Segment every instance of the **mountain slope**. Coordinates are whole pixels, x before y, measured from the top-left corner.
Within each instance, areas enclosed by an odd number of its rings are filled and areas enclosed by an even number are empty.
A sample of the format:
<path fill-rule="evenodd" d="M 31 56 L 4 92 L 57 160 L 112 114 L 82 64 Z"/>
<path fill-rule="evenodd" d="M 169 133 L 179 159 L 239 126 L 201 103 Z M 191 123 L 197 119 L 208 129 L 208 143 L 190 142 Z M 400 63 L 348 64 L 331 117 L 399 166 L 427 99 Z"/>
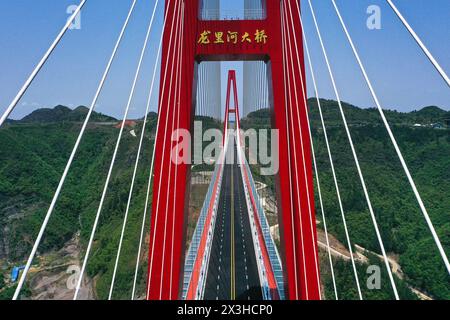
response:
<path fill-rule="evenodd" d="M 12 266 L 24 263 L 43 219 L 80 128 L 79 117 L 70 118 L 74 112 L 59 106 L 56 116 L 46 114 L 18 124 L 12 123 L 0 129 L 0 265 L 5 266 L 0 273 L 7 277 Z M 450 299 L 450 283 L 415 200 L 375 109 L 362 109 L 346 104 L 344 108 L 348 116 L 357 150 L 387 250 L 398 257 L 408 283 L 439 299 Z M 81 246 L 86 246 L 119 130 L 112 125 L 93 124 L 88 127 L 47 230 L 35 264 L 39 265 L 42 255 L 60 250 L 78 231 L 81 235 Z M 448 113 L 426 108 L 425 112 L 408 113 L 386 112 L 388 117 L 445 248 L 450 249 L 450 131 L 423 127 L 417 128 L 413 125 L 418 122 L 425 124 L 437 122 Z M 137 149 L 138 140 L 126 129 L 102 213 L 87 271 L 90 278 L 95 280 L 96 296 L 101 299 L 107 298 Z M 343 200 L 353 242 L 375 252 L 379 250 L 364 198 L 337 107 L 336 102 L 323 100 L 324 110 Z M 153 113 L 150 117 L 137 179 L 113 298 L 129 299 L 133 278 L 154 135 L 157 119 Z M 345 244 L 342 223 L 316 107 L 311 99 L 312 127 L 328 225 L 331 233 Z M 350 265 L 336 260 L 335 268 L 341 298 L 352 299 L 356 298 Z M 242 120 L 243 126 L 266 128 L 270 126 L 270 111 L 262 110 Z M 373 258 L 371 263 L 381 266 L 383 291 L 367 292 L 368 297 L 374 299 L 391 298 L 389 283 L 380 260 Z M 146 258 L 147 249 L 145 245 L 139 272 L 138 291 L 142 293 L 145 286 Z M 325 259 L 322 268 L 328 298 L 331 298 L 332 287 Z M 205 127 L 221 127 L 219 123 L 204 118 Z M 368 277 L 365 268 L 358 266 L 361 282 Z M 410 298 L 402 282 L 399 286 L 403 298 Z M 138 138 L 142 124 L 139 120 L 135 130 Z"/>
<path fill-rule="evenodd" d="M 34 111 L 30 114 L 26 116 L 18 122 L 25 123 L 31 123 L 35 122 L 46 123 L 58 122 L 67 121 L 74 121 L 79 122 L 84 121 L 89 109 L 87 107 L 81 106 L 78 107 L 73 110 L 65 106 L 59 105 L 52 109 L 46 108 L 39 109 Z M 91 115 L 90 121 L 95 122 L 106 122 L 117 121 L 116 119 L 102 114 L 94 111 Z"/>
<path fill-rule="evenodd" d="M 0 130 L 0 213 L 0 265 L 9 267 L 1 272 L 8 275 L 13 265 L 21 265 L 31 250 L 31 246 L 36 236 L 80 129 L 79 122 L 65 122 L 61 123 L 32 123 L 8 126 Z M 119 130 L 112 125 L 89 125 L 76 156 L 40 247 L 38 256 L 33 263 L 39 264 L 41 254 L 58 251 L 80 231 L 81 235 L 81 245 L 85 248 L 94 219 Z M 126 203 L 139 139 L 126 130 L 124 134 L 101 217 L 92 254 L 90 258 L 87 274 L 92 277 L 96 276 L 96 293 L 99 298 L 105 298 L 109 286 L 117 244 Z M 149 123 L 137 177 L 126 237 L 124 243 L 122 266 L 128 267 L 119 270 L 118 279 L 130 278 L 136 260 L 137 246 L 146 188 L 156 121 L 152 119 Z M 117 284 L 118 297 L 128 296 L 130 282 Z M 142 122 L 134 130 L 138 136 Z M 143 280 L 140 276 L 139 286 Z"/>
<path fill-rule="evenodd" d="M 350 129 L 377 219 L 381 230 L 383 241 L 387 251 L 398 258 L 409 283 L 438 299 L 450 299 L 450 279 L 436 247 L 385 129 L 376 110 L 372 109 L 360 109 L 344 103 L 344 109 L 350 125 Z M 431 127 L 415 127 L 414 123 L 432 124 L 447 116 L 448 112 L 435 108 L 427 108 L 419 112 L 403 113 L 387 111 L 386 115 L 407 162 L 444 247 L 450 256 L 450 173 L 450 129 L 437 130 Z M 336 101 L 322 100 L 322 105 L 345 212 L 352 242 L 378 253 L 380 249 L 376 238 L 359 178 L 337 105 Z M 324 139 L 315 100 L 309 100 L 312 131 L 328 228 L 342 243 L 346 243 L 344 231 Z M 261 110 L 242 120 L 242 126 L 249 127 L 270 128 L 269 110 Z M 340 281 L 342 286 L 351 291 L 354 287 L 350 268 L 338 263 L 340 274 L 348 277 L 348 282 Z M 316 206 L 317 218 L 321 220 L 319 202 L 316 196 Z M 362 269 L 360 274 L 361 280 L 367 277 Z M 328 279 L 328 289 L 332 290 L 330 277 Z M 266 183 L 270 183 L 270 179 L 259 177 Z M 380 268 L 384 271 L 384 266 L 379 263 Z M 258 175 L 258 170 L 254 170 L 254 174 Z"/>

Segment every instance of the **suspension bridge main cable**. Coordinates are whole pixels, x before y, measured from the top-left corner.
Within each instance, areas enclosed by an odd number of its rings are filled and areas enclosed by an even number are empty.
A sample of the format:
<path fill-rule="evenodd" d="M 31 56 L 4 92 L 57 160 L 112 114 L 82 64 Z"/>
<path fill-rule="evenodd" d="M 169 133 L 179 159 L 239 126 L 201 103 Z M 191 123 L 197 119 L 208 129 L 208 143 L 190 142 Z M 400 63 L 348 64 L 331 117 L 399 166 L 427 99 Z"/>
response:
<path fill-rule="evenodd" d="M 153 24 L 154 15 L 153 15 L 149 26 L 149 30 L 145 38 L 139 59 L 133 82 L 125 109 L 119 133 L 111 161 L 99 204 L 95 218 L 87 248 L 77 283 L 73 300 L 76 300 L 78 297 L 84 274 L 90 254 L 98 224 L 100 216 L 106 196 L 114 167 L 116 158 L 119 150 L 121 140 L 130 108 L 134 95 L 136 87 L 147 48 L 150 36 L 150 30 Z"/>
<path fill-rule="evenodd" d="M 117 53 L 119 47 L 122 41 L 125 32 L 129 23 L 131 16 L 134 11 L 137 0 L 133 0 L 133 1 L 114 48 L 99 85 L 81 129 L 76 142 L 69 158 L 62 176 L 52 199 L 52 201 L 42 224 L 38 235 L 28 259 L 26 265 L 14 294 L 13 300 L 17 300 L 36 253 L 56 204 L 69 171 L 85 131 L 91 115 L 96 105 L 98 99 Z"/>
<path fill-rule="evenodd" d="M 25 82 L 22 87 L 17 94 L 6 110 L 0 118 L 0 128 L 8 117 L 14 110 L 18 103 L 32 83 L 53 52 L 56 48 L 60 42 L 63 37 L 69 29 L 73 22 L 79 14 L 81 10 L 86 3 L 87 0 L 82 0 L 73 13 L 69 18 L 49 48 L 36 66 L 29 77 Z"/>
<path fill-rule="evenodd" d="M 437 234 L 433 224 L 430 218 L 408 167 L 398 144 L 389 124 L 370 80 L 361 59 L 338 8 L 334 0 L 332 0 L 335 9 L 343 29 L 346 35 L 356 59 L 362 72 L 364 77 L 381 117 L 393 145 L 399 158 L 406 175 L 417 200 L 423 215 L 432 234 L 433 238 L 443 260 L 449 274 L 450 274 L 450 266 L 449 261 L 441 242 Z M 391 271 L 389 274 L 393 286 L 395 286 Z M 387 259 L 385 251 L 383 246 L 381 246 L 384 258 Z M 377 238 L 378 236 L 381 243 L 381 237 L 376 226 Z M 373 216 L 374 224 L 375 222 L 375 217 Z M 386 261 L 388 265 L 390 264 Z"/>
<path fill-rule="evenodd" d="M 386 0 L 395 13 L 401 21 L 411 35 L 433 65 L 439 73 L 448 86 L 450 87 L 450 79 L 444 70 L 437 61 L 431 53 L 417 34 L 402 14 L 395 5 L 392 0 Z M 450 273 L 449 265 L 447 260 L 447 267 Z"/>
<path fill-rule="evenodd" d="M 297 40 L 295 36 L 295 28 L 293 22 L 293 17 L 290 5 L 290 1 L 287 1 L 288 5 L 285 9 L 283 14 L 285 15 L 285 21 L 289 21 L 288 9 L 290 13 L 291 25 L 286 27 L 287 33 L 289 54 L 291 63 L 290 62 L 294 89 L 294 96 L 298 111 L 300 108 L 297 87 L 297 81 L 295 76 L 294 63 L 294 59 L 291 41 L 291 37 L 293 36 L 297 55 L 297 63 L 301 81 L 300 85 L 302 89 L 304 107 L 307 115 L 307 104 L 302 69 L 300 68 L 298 52 Z M 299 128 L 302 159 L 303 163 L 303 172 L 306 186 L 306 190 L 308 209 L 310 230 L 312 238 L 313 250 L 317 284 L 319 292 L 319 297 L 321 297 L 321 288 L 319 271 L 317 249 L 317 243 L 314 230 L 312 213 L 311 202 L 311 195 L 309 187 L 306 166 L 305 148 L 304 145 L 302 132 L 302 128 L 299 111 L 296 112 L 297 118 L 297 123 Z M 291 35 L 290 31 L 294 32 Z"/>
<path fill-rule="evenodd" d="M 127 223 L 131 201 L 134 189 L 135 180 L 138 168 L 140 155 L 141 153 L 148 115 L 150 107 L 150 103 L 154 85 L 156 74 L 160 49 L 159 48 L 155 62 L 152 79 L 149 96 L 147 102 L 143 125 L 141 134 L 134 168 L 130 187 L 128 197 L 120 238 L 114 267 L 113 274 L 111 281 L 109 295 L 108 300 L 111 300 L 114 288 L 116 275 L 122 247 L 125 230 Z M 158 6 L 159 0 L 156 0 L 147 32 L 146 38 L 147 40 L 150 36 L 156 11 Z M 162 41 L 163 37 L 161 33 L 160 48 Z"/>
<path fill-rule="evenodd" d="M 291 151 L 290 142 L 290 137 L 288 129 L 289 123 L 289 118 L 288 105 L 290 101 L 288 101 L 288 95 L 291 101 L 290 91 L 290 86 L 286 84 L 288 84 L 288 79 L 289 73 L 287 69 L 286 46 L 286 41 L 285 30 L 286 26 L 284 18 L 284 15 L 281 15 L 281 24 L 282 42 L 283 64 L 284 83 L 285 95 L 285 112 L 286 130 L 287 144 L 288 142 L 287 150 Z M 294 213 L 293 187 L 292 174 L 292 169 L 291 158 L 288 153 L 288 164 L 289 174 L 290 184 L 289 182 L 290 189 L 291 211 L 292 209 L 291 219 L 293 251 L 294 255 L 293 259 L 294 263 L 294 273 L 295 295 L 295 300 L 299 300 L 298 283 L 296 248 L 295 226 Z M 303 267 L 306 271 L 304 248 L 303 235 L 302 228 L 300 222 L 300 230 L 301 248 L 303 260 Z M 281 12 L 284 12 L 284 3 L 282 0 L 280 3 Z M 303 272 L 304 276 L 304 281 L 306 285 L 307 283 L 306 272 Z M 297 183 L 297 201 L 299 204 L 298 185 L 298 180 Z M 306 293 L 308 296 L 308 290 L 306 287 Z M 298 173 L 294 176 L 298 177 Z M 299 215 L 300 219 L 302 217 Z M 294 143 L 295 146 L 295 140 Z"/>
<path fill-rule="evenodd" d="M 343 110 L 340 98 L 328 58 L 322 39 L 321 33 L 318 26 L 313 7 L 310 0 L 308 0 L 317 33 L 325 59 L 331 80 L 338 103 L 341 114 L 349 141 L 352 148 L 353 148 L 353 144 Z M 344 225 L 344 229 L 346 237 L 348 247 L 350 254 L 352 265 L 353 270 L 358 291 L 359 299 L 363 300 L 358 274 L 353 253 L 352 245 L 350 239 L 347 225 L 344 211 L 342 205 L 342 203 L 338 186 L 333 162 L 331 162 L 332 166 L 333 177 L 335 181 L 335 184 L 338 195 L 339 204 Z M 354 157 L 357 154 L 353 153 Z M 324 124 L 323 119 L 322 120 L 322 124 Z M 329 147 L 327 142 L 328 149 Z M 331 156 L 331 153 L 328 154 Z M 321 117 L 322 119 L 322 112 Z"/>
<path fill-rule="evenodd" d="M 147 298 L 150 295 L 151 283 L 153 272 L 153 264 L 154 250 L 156 238 L 157 237 L 153 236 L 152 243 L 150 251 L 149 272 L 147 287 Z M 164 72 L 162 89 L 162 93 L 160 98 L 160 102 L 162 103 L 166 89 L 167 74 L 170 56 L 172 49 L 175 51 L 175 43 L 174 46 L 169 46 L 167 58 L 165 65 Z M 154 222 L 155 229 L 152 233 L 156 234 L 156 229 L 158 225 L 159 213 L 159 206 L 160 202 L 159 200 L 161 193 L 162 174 L 160 175 L 157 194 L 158 201 L 156 205 L 155 218 L 155 224 Z M 166 112 L 163 143 L 162 159 L 166 158 L 165 157 L 167 134 L 168 116 L 168 112 Z M 170 34 L 169 43 L 172 44 L 174 23 L 177 15 L 173 15 L 172 20 Z M 173 66 L 175 62 L 175 54 L 172 55 L 171 69 L 171 73 L 170 86 L 172 82 Z M 159 115 L 158 122 L 161 121 L 161 116 L 162 104 L 160 104 L 159 109 Z M 175 9 L 180 6 L 180 0 L 174 0 L 177 2 L 174 5 Z M 170 6 L 166 6 L 166 10 L 170 10 Z"/>

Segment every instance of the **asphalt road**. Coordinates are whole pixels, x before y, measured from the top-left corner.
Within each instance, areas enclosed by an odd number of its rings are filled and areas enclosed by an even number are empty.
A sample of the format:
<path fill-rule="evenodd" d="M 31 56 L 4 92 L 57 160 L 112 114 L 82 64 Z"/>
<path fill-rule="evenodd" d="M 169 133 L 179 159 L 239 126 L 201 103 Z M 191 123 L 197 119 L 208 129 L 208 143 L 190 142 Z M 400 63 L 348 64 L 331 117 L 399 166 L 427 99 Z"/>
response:
<path fill-rule="evenodd" d="M 225 164 L 224 173 L 216 222 L 212 248 L 208 270 L 204 299 L 209 300 L 262 300 L 262 295 L 252 238 L 247 208 L 240 169 L 236 160 L 236 146 L 233 139 L 229 139 L 235 151 L 235 164 Z"/>

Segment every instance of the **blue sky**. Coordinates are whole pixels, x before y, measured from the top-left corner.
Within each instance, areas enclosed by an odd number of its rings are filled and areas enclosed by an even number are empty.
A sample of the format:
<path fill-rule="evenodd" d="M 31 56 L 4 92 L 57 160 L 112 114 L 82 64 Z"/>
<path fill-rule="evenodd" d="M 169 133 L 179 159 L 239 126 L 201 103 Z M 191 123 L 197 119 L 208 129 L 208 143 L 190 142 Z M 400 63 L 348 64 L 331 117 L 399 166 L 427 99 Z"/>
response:
<path fill-rule="evenodd" d="M 384 107 L 407 112 L 428 105 L 437 105 L 450 111 L 450 91 L 388 6 L 384 0 L 337 0 L 338 4 Z M 42 71 L 19 104 L 12 118 L 20 118 L 39 107 L 52 107 L 58 104 L 72 106 L 89 105 L 132 0 L 111 1 L 107 0 L 89 0 L 82 14 L 82 29 L 69 31 Z M 76 4 L 76 0 L 0 0 L 0 112 L 3 112 L 61 28 L 68 16 L 66 10 L 69 5 Z M 329 0 L 313 0 L 342 99 L 359 106 L 370 107 L 374 105 Z M 120 118 L 126 102 L 150 15 L 155 0 L 140 0 L 114 66 L 98 103 L 97 110 Z M 394 0 L 397 5 L 446 71 L 450 74 L 450 0 Z M 161 2 L 156 23 L 131 112 L 130 117 L 140 117 L 143 113 L 163 18 L 163 7 Z M 308 37 L 319 82 L 320 97 L 335 98 L 332 90 L 306 1 L 302 1 L 305 30 Z M 371 3 L 381 7 L 382 30 L 369 30 L 366 26 L 366 9 Z M 241 8 L 243 1 L 228 0 L 223 2 L 223 9 Z M 227 63 L 227 67 L 241 69 L 241 64 Z M 156 93 L 152 100 L 152 108 L 156 109 L 157 97 Z M 308 86 L 309 96 L 313 93 L 308 76 Z"/>

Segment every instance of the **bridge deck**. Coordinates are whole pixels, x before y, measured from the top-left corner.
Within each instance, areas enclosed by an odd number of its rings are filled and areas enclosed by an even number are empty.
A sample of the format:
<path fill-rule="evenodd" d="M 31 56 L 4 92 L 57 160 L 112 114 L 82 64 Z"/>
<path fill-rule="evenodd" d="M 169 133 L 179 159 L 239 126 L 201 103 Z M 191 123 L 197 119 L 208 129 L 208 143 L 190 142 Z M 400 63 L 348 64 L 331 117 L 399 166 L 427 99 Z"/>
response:
<path fill-rule="evenodd" d="M 224 168 L 224 174 L 212 248 L 204 296 L 205 300 L 228 300 L 232 299 L 245 300 L 262 300 L 262 295 L 256 259 L 252 238 L 247 206 L 240 169 L 237 163 L 236 154 L 236 144 L 234 138 L 228 143 L 233 144 L 235 164 L 226 164 Z"/>

